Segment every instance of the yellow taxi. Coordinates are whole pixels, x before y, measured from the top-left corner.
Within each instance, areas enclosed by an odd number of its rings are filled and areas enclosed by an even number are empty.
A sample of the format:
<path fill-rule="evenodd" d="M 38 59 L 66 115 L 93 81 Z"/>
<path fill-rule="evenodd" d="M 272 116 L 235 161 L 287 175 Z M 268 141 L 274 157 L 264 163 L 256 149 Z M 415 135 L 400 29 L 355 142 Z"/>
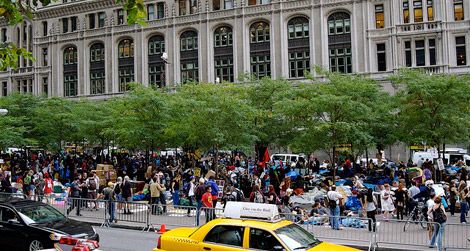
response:
<path fill-rule="evenodd" d="M 290 251 L 356 251 L 356 249 L 320 241 L 302 227 L 289 221 L 280 219 L 276 205 L 238 202 L 228 202 L 225 209 L 223 218 L 215 219 L 198 228 L 178 228 L 162 234 L 158 240 L 157 247 L 152 251 L 226 251 L 255 250 Z"/>

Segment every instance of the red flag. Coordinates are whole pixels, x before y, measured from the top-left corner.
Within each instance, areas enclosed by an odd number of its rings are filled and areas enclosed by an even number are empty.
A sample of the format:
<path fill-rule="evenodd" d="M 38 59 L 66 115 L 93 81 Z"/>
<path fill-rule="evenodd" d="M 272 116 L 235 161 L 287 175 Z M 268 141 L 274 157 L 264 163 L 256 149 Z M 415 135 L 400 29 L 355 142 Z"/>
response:
<path fill-rule="evenodd" d="M 268 150 L 268 148 L 266 148 L 263 158 L 263 162 L 265 162 L 265 163 L 270 161 L 270 156 Z"/>

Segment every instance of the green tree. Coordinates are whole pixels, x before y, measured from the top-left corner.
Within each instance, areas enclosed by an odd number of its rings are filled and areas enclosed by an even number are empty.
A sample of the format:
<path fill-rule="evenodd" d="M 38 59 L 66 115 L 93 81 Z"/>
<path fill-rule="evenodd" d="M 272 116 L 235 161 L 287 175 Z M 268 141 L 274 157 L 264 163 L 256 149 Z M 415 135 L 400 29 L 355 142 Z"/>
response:
<path fill-rule="evenodd" d="M 437 74 L 431 75 L 421 71 L 411 70 L 403 70 L 391 78 L 392 82 L 398 86 L 399 90 L 396 96 L 400 137 L 401 140 L 409 144 L 425 142 L 428 145 L 439 148 L 442 144 L 459 142 L 468 137 L 469 133 L 468 115 L 470 114 L 470 82 L 468 76 L 461 76 L 445 74 Z"/>
<path fill-rule="evenodd" d="M 317 150 L 326 150 L 330 158 L 330 163 L 336 163 L 337 152 L 336 148 L 341 145 L 347 144 L 352 147 L 364 147 L 362 145 L 374 141 L 369 128 L 371 120 L 370 116 L 373 112 L 378 103 L 380 95 L 384 95 L 381 91 L 379 85 L 374 81 L 360 76 L 344 75 L 334 73 L 324 72 L 326 81 L 311 79 L 313 83 L 300 85 L 296 90 L 296 94 L 294 98 L 283 104 L 285 117 L 289 119 L 291 124 L 294 124 L 296 132 L 293 137 L 290 146 L 295 150 L 310 152 Z"/>

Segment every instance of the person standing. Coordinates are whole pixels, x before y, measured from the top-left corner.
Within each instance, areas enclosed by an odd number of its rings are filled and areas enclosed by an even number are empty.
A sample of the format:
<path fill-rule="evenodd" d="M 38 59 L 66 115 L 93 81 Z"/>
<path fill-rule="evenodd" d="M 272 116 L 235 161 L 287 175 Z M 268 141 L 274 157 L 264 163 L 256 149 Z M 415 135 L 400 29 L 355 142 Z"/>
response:
<path fill-rule="evenodd" d="M 449 207 L 451 216 L 454 216 L 456 207 L 456 204 L 458 197 L 459 192 L 458 191 L 456 185 L 454 181 L 452 181 L 449 190 L 449 205 L 450 203 Z"/>
<path fill-rule="evenodd" d="M 395 210 L 392 197 L 393 193 L 390 189 L 390 185 L 389 184 L 385 184 L 384 186 L 384 190 L 381 191 L 381 202 L 382 210 L 384 214 L 383 216 L 385 220 L 388 220 L 389 218 L 389 214 Z"/>
<path fill-rule="evenodd" d="M 339 209 L 340 202 L 343 198 L 343 197 L 340 193 L 336 191 L 336 186 L 333 185 L 327 195 L 329 201 L 330 217 L 330 222 L 332 229 L 336 230 L 340 230 L 339 226 L 340 208 Z"/>
<path fill-rule="evenodd" d="M 277 195 L 275 191 L 274 192 L 274 187 L 273 185 L 269 185 L 268 190 L 269 188 L 268 192 L 267 199 L 268 204 L 277 204 L 278 199 L 279 200 Z"/>
<path fill-rule="evenodd" d="M 199 226 L 200 220 L 200 213 L 202 206 L 202 198 L 205 192 L 205 182 L 204 178 L 201 177 L 199 180 L 199 184 L 196 189 L 195 196 L 197 203 L 197 210 L 196 221 L 196 225 Z"/>
<path fill-rule="evenodd" d="M 53 180 L 52 179 L 49 175 L 49 173 L 45 173 L 44 176 L 45 177 L 44 182 L 45 182 L 44 189 L 44 194 L 46 198 L 46 203 L 52 203 L 53 184 Z"/>
<path fill-rule="evenodd" d="M 377 200 L 376 198 L 373 194 L 372 188 L 368 188 L 367 193 L 364 198 L 364 203 L 363 210 L 366 211 L 367 218 L 369 219 L 368 226 L 368 230 L 371 231 L 376 231 L 376 218 L 377 204 Z"/>
<path fill-rule="evenodd" d="M 188 194 L 187 194 L 189 202 L 189 206 L 187 212 L 187 216 L 190 217 L 191 209 L 194 205 L 195 191 L 195 186 L 194 181 L 195 183 L 195 177 L 193 176 L 191 176 L 190 179 L 188 186 Z"/>
<path fill-rule="evenodd" d="M 212 176 L 209 178 L 208 185 L 212 186 L 211 187 L 212 201 L 214 209 L 216 207 L 218 198 L 219 188 L 214 179 L 214 176 Z"/>
<path fill-rule="evenodd" d="M 166 202 L 166 198 L 165 194 L 166 190 L 165 186 L 160 179 L 160 177 L 157 177 L 157 188 L 159 189 L 160 193 L 159 199 L 161 204 L 162 204 L 162 212 L 165 213 L 167 212 Z"/>
<path fill-rule="evenodd" d="M 178 173 L 175 178 L 173 180 L 171 184 L 171 188 L 172 196 L 173 205 L 175 206 L 179 205 L 179 195 L 180 185 L 181 177 Z"/>
<path fill-rule="evenodd" d="M 205 192 L 202 197 L 202 204 L 205 209 L 206 217 L 206 224 L 215 218 L 214 216 L 215 214 L 213 206 L 211 186 L 207 186 L 206 185 Z"/>
<path fill-rule="evenodd" d="M 81 205 L 80 196 L 82 192 L 81 177 L 79 174 L 72 183 L 71 186 L 70 196 L 71 198 L 71 204 L 69 208 L 67 210 L 67 215 L 73 210 L 76 208 L 76 215 L 78 216 L 82 216 L 80 213 L 80 209 Z"/>
<path fill-rule="evenodd" d="M 87 198 L 91 201 L 93 200 L 95 210 L 98 210 L 98 203 L 96 202 L 97 196 L 97 191 L 99 191 L 99 179 L 96 175 L 96 172 L 92 172 L 90 175 L 90 176 L 86 181 L 86 185 L 88 189 L 88 193 Z"/>
<path fill-rule="evenodd" d="M 122 195 L 125 202 L 124 214 L 132 214 L 132 212 L 130 210 L 130 206 L 128 203 L 128 202 L 132 202 L 132 190 L 129 176 L 125 176 L 124 179 L 124 181 L 122 187 Z"/>
<path fill-rule="evenodd" d="M 469 205 L 468 202 L 470 199 L 470 189 L 468 188 L 465 180 L 461 180 L 463 181 L 460 181 L 459 188 L 460 203 L 461 209 L 460 219 L 460 223 L 465 224 L 467 223 L 466 219 L 466 215 L 469 209 Z"/>
<path fill-rule="evenodd" d="M 152 214 L 152 215 L 156 215 L 157 213 L 157 209 L 160 195 L 160 191 L 158 187 L 157 178 L 158 177 L 153 177 L 152 180 L 153 181 L 150 185 L 151 202 Z"/>
<path fill-rule="evenodd" d="M 399 220 L 403 220 L 403 214 L 405 203 L 408 200 L 406 199 L 407 193 L 405 189 L 403 183 L 400 183 L 398 188 L 396 192 L 395 193 L 396 203 L 397 215 L 397 219 Z"/>
<path fill-rule="evenodd" d="M 442 204 L 442 200 L 440 196 L 436 196 L 434 199 L 434 205 L 427 211 L 428 215 L 432 215 L 432 217 L 434 224 L 434 229 L 433 234 L 431 239 L 430 248 L 433 248 L 437 241 L 438 250 L 441 251 L 443 250 L 442 243 L 443 236 L 444 234 L 445 224 L 447 220 L 447 218 L 444 206 Z"/>
<path fill-rule="evenodd" d="M 117 222 L 115 219 L 115 201 L 116 199 L 114 191 L 114 185 L 112 182 L 108 182 L 108 186 L 107 187 L 103 189 L 104 200 L 106 201 L 107 205 L 107 209 L 110 217 L 108 223 L 110 224 L 113 222 Z"/>

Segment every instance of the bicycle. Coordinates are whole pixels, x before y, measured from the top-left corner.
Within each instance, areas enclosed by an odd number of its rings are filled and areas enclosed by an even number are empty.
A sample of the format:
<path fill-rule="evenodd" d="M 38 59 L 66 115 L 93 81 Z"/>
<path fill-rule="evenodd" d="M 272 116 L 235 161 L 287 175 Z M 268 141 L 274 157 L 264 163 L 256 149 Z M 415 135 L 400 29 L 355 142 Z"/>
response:
<path fill-rule="evenodd" d="M 426 207 L 424 202 L 418 202 L 418 204 L 414 207 L 405 223 L 403 230 L 405 233 L 410 225 L 413 221 L 416 225 L 417 224 L 419 223 L 422 228 L 425 229 L 427 228 L 427 207 Z"/>

